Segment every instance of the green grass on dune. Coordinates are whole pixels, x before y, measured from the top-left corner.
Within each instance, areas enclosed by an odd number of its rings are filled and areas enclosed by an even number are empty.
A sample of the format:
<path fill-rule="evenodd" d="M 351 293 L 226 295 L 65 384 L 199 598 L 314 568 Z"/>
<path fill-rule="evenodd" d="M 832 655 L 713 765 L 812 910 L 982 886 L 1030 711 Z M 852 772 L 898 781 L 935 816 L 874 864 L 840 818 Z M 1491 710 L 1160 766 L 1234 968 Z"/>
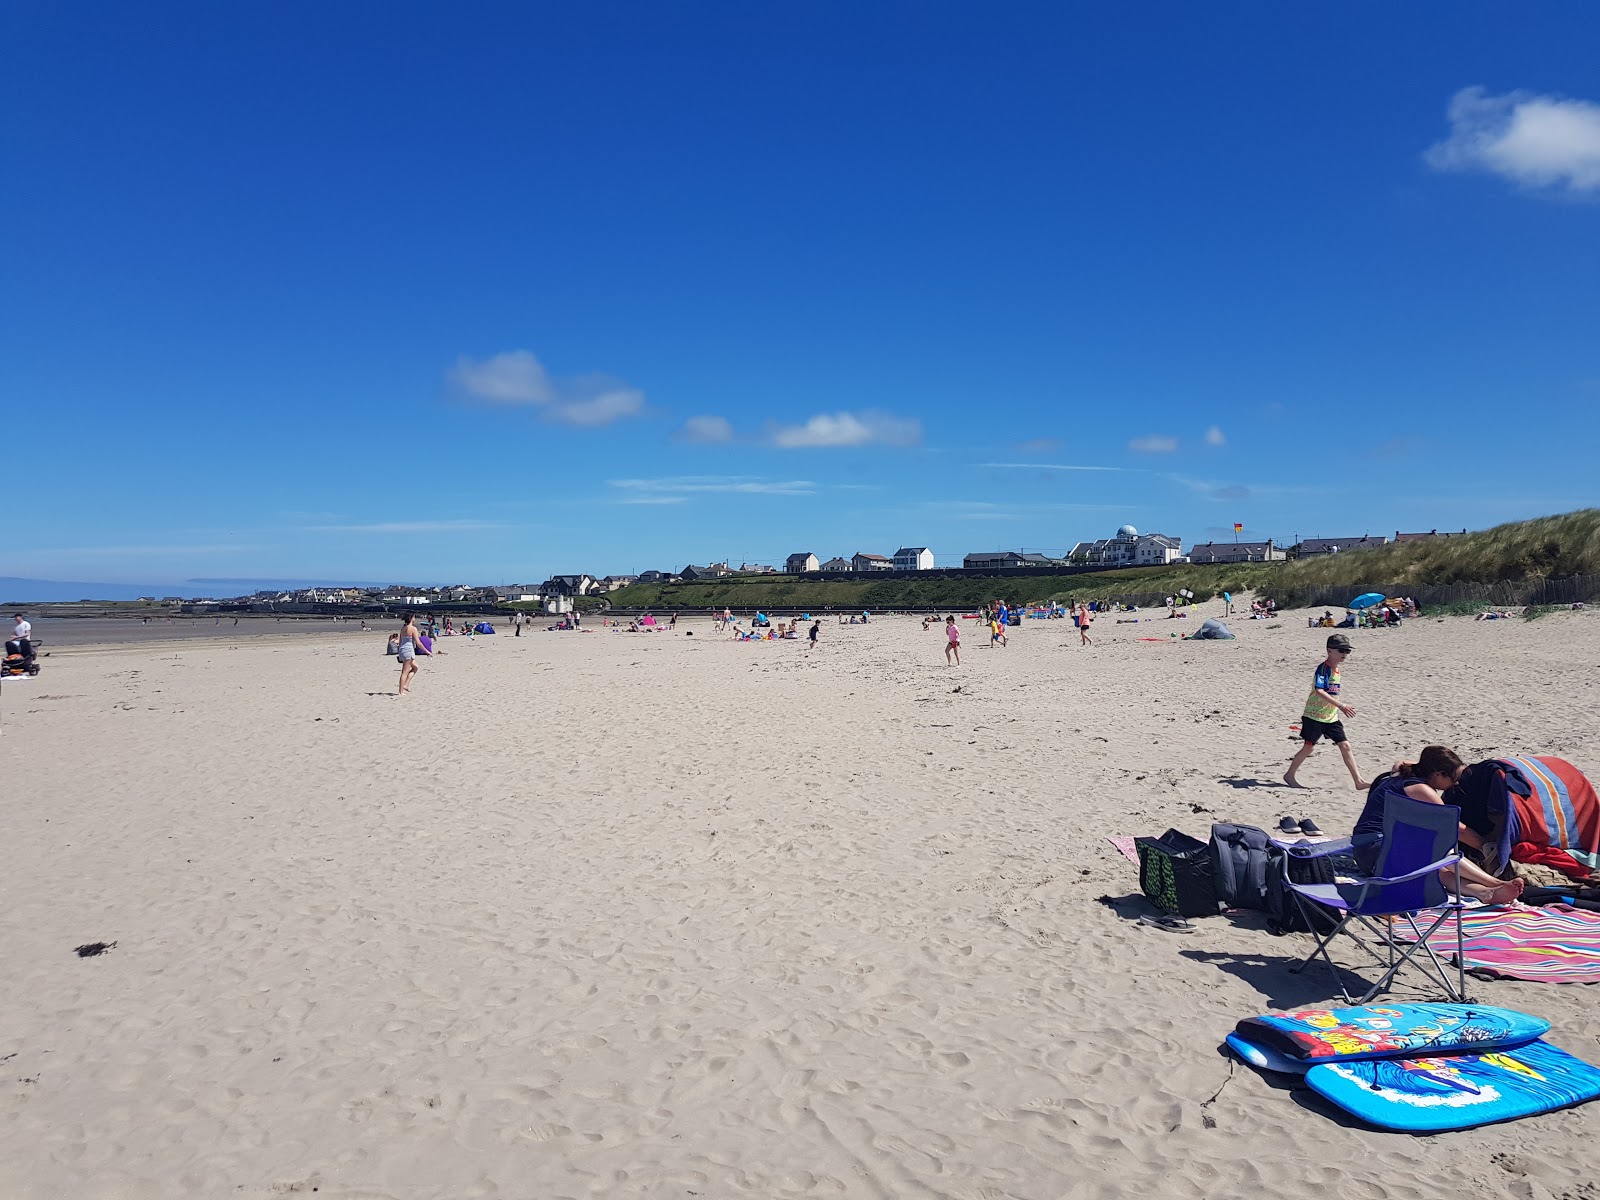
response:
<path fill-rule="evenodd" d="M 689 583 L 636 585 L 610 594 L 613 606 L 689 611 L 709 608 L 810 607 L 825 609 L 969 608 L 997 598 L 1019 601 L 1138 597 L 1145 602 L 1187 587 L 1203 600 L 1227 591 L 1239 595 L 1249 591 L 1290 596 L 1324 587 L 1349 588 L 1352 593 L 1378 587 L 1486 583 L 1600 574 L 1600 509 L 1591 508 L 1446 538 L 1404 543 L 1285 563 L 1141 568 L 1071 575 L 1014 576 L 871 580 L 813 580 L 782 576 L 743 576 Z"/>

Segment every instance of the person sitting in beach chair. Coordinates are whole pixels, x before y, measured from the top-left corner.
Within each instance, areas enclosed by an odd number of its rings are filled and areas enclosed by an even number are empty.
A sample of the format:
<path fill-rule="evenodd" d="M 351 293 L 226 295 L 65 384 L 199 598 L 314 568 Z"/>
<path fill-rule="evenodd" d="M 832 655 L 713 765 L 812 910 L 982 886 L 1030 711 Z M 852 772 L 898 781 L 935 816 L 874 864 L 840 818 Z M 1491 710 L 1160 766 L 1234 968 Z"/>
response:
<path fill-rule="evenodd" d="M 1386 802 L 1392 797 L 1402 797 L 1436 805 L 1446 805 L 1444 794 L 1454 787 L 1467 768 L 1455 752 L 1441 745 L 1425 746 L 1416 763 L 1397 763 L 1395 769 L 1379 776 L 1368 789 L 1367 800 L 1352 833 L 1355 861 L 1364 873 L 1371 874 L 1380 851 Z M 1455 884 L 1460 893 L 1490 904 L 1512 904 L 1525 888 L 1522 879 L 1501 880 L 1467 858 L 1441 873 L 1449 884 Z M 1482 845 L 1482 838 L 1463 822 L 1457 838 L 1474 849 Z"/>

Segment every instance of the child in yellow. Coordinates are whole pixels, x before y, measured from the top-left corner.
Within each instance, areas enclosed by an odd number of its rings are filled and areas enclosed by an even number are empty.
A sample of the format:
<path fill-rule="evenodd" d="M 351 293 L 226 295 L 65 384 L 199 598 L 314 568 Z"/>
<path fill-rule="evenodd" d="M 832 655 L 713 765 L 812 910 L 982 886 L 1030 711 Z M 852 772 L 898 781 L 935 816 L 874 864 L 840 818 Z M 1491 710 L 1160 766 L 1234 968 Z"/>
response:
<path fill-rule="evenodd" d="M 1313 687 L 1304 707 L 1301 725 L 1302 746 L 1293 757 L 1283 778 L 1288 787 L 1300 787 L 1295 773 L 1309 757 L 1319 739 L 1326 737 L 1336 744 L 1357 790 L 1365 791 L 1370 784 L 1362 778 L 1340 717 L 1355 717 L 1357 709 L 1340 701 L 1341 676 L 1340 668 L 1352 651 L 1351 642 L 1342 634 L 1334 634 L 1327 639 L 1327 656 L 1314 672 Z"/>

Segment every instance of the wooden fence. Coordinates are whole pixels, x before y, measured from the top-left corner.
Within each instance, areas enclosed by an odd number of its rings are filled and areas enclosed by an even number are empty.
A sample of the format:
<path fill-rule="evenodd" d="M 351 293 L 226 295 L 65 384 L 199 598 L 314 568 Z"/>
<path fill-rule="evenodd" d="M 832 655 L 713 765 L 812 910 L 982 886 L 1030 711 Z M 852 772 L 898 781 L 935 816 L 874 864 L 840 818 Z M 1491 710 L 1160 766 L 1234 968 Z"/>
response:
<path fill-rule="evenodd" d="M 1494 583 L 1459 583 L 1433 586 L 1415 585 L 1376 586 L 1364 589 L 1388 596 L 1409 596 L 1425 609 L 1431 606 L 1456 603 L 1480 603 L 1488 607 L 1535 605 L 1562 605 L 1600 601 L 1600 575 L 1587 575 L 1549 580 L 1535 579 Z M 1346 585 L 1285 589 L 1275 597 L 1282 608 L 1321 608 L 1343 609 L 1354 596 L 1357 590 Z"/>

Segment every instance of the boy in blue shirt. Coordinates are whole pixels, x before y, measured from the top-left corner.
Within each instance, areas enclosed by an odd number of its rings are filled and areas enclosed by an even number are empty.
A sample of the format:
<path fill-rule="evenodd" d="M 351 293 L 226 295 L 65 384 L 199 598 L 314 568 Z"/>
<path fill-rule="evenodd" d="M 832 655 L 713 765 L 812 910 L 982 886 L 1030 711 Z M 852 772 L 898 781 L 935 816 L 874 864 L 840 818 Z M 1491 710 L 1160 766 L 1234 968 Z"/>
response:
<path fill-rule="evenodd" d="M 1293 757 L 1283 778 L 1289 787 L 1302 787 L 1296 777 L 1297 770 L 1310 756 L 1318 740 L 1325 737 L 1336 744 L 1357 790 L 1365 791 L 1370 784 L 1362 778 L 1340 717 L 1355 717 L 1357 709 L 1340 701 L 1341 677 L 1340 668 L 1352 651 L 1351 642 L 1342 634 L 1333 634 L 1326 641 L 1327 654 L 1325 660 L 1315 669 L 1312 689 L 1304 707 L 1301 725 L 1302 746 Z"/>

